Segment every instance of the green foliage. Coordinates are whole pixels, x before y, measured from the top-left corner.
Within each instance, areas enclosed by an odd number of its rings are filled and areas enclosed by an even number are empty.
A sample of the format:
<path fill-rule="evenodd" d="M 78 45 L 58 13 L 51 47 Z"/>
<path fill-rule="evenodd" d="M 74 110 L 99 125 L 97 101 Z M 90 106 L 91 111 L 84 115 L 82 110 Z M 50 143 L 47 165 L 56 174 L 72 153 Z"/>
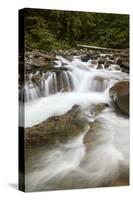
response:
<path fill-rule="evenodd" d="M 41 17 L 34 16 L 32 17 L 30 16 L 26 18 L 25 27 L 26 27 L 25 32 L 25 39 L 26 45 L 33 47 L 31 48 L 36 48 L 49 51 L 53 49 L 54 48 L 58 47 L 58 44 L 54 35 L 49 31 L 46 21 Z"/>
<path fill-rule="evenodd" d="M 26 45 L 33 47 L 31 48 L 36 48 L 44 50 L 49 51 L 57 49 L 69 48 L 76 45 L 78 43 L 101 46 L 103 47 L 120 48 L 129 48 L 129 15 L 113 14 L 92 13 L 82 12 L 63 11 L 57 10 L 48 10 L 30 9 L 26 9 L 25 20 L 25 39 Z"/>
<path fill-rule="evenodd" d="M 97 27 L 96 28 L 96 32 L 98 32 L 97 36 L 96 36 L 95 40 L 98 41 L 98 44 L 106 47 L 119 48 L 128 48 L 129 46 L 129 17 L 128 15 L 112 14 L 98 14 L 98 16 L 96 18 Z M 97 37 L 98 35 L 98 39 Z"/>

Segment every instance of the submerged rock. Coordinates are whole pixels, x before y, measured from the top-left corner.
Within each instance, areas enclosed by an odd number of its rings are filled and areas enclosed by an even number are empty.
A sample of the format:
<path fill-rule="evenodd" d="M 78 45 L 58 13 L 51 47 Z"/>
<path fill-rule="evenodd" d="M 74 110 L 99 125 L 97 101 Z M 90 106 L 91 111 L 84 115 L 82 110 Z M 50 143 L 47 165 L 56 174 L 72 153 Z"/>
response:
<path fill-rule="evenodd" d="M 110 88 L 109 92 L 110 96 L 112 99 L 116 108 L 118 108 L 120 112 L 122 112 L 124 114 L 129 115 L 129 81 L 119 81 L 121 82 L 117 82 L 114 86 Z"/>

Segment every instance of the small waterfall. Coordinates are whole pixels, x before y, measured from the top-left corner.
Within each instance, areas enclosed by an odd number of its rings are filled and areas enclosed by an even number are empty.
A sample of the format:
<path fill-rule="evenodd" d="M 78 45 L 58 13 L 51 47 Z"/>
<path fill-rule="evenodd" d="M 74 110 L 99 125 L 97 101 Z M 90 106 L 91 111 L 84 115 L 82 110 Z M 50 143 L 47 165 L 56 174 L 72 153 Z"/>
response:
<path fill-rule="evenodd" d="M 60 80 L 59 87 L 61 91 L 62 89 L 66 91 L 71 91 L 71 88 L 69 79 L 68 75 L 66 71 L 62 71 L 60 74 Z"/>
<path fill-rule="evenodd" d="M 60 89 L 64 89 L 66 91 L 72 91 L 76 89 L 77 83 L 76 77 L 74 75 L 71 71 L 63 71 L 62 73 L 61 71 L 60 77 L 61 75 L 60 80 L 61 78 L 60 85 Z"/>
<path fill-rule="evenodd" d="M 20 89 L 19 96 L 19 97 L 21 101 L 25 101 L 25 102 L 38 99 L 40 96 L 40 91 L 38 87 L 33 83 L 30 81 L 28 83 L 27 81 L 22 89 L 21 91 Z"/>
<path fill-rule="evenodd" d="M 34 80 L 34 82 L 31 80 L 34 79 L 34 74 L 30 74 L 28 78 L 30 80 L 26 81 L 26 82 L 24 86 L 20 91 L 19 97 L 22 102 L 24 98 L 25 100 L 25 102 L 30 101 L 37 99 L 41 97 L 46 97 L 50 95 L 55 94 L 59 92 L 68 91 L 68 92 L 73 91 L 76 89 L 77 85 L 77 80 L 74 74 L 70 71 L 58 71 L 53 72 L 47 71 L 49 72 L 44 73 L 43 72 L 39 79 L 40 80 Z"/>
<path fill-rule="evenodd" d="M 50 95 L 51 94 L 57 93 L 58 90 L 57 85 L 57 80 L 56 73 L 54 72 L 45 72 L 47 73 L 43 73 L 43 76 L 41 82 L 41 92 L 42 96 L 46 96 L 45 97 Z"/>
<path fill-rule="evenodd" d="M 67 72 L 68 75 L 71 87 L 71 89 L 75 91 L 77 88 L 77 86 L 79 82 L 75 75 L 70 71 Z"/>
<path fill-rule="evenodd" d="M 53 76 L 54 88 L 55 93 L 57 93 L 58 92 L 57 81 L 56 73 L 54 72 L 53 71 Z"/>
<path fill-rule="evenodd" d="M 40 86 L 41 88 L 41 92 L 42 96 L 45 96 L 44 90 L 45 84 L 45 73 L 42 74 L 41 86 Z M 45 91 L 46 93 L 46 90 Z"/>
<path fill-rule="evenodd" d="M 107 80 L 102 79 L 104 80 L 101 79 L 93 79 L 91 82 L 90 87 L 90 91 L 101 92 L 105 91 L 108 87 L 109 85 L 109 81 Z"/>
<path fill-rule="evenodd" d="M 45 73 L 41 73 L 38 71 L 35 73 L 31 73 L 27 79 L 28 79 L 25 84 L 23 88 L 20 90 L 20 94 L 19 96 L 21 101 L 30 101 L 35 100 L 41 97 L 47 97 L 47 96 L 55 94 L 59 92 L 69 92 L 73 91 L 80 92 L 103 92 L 110 87 L 111 83 L 111 80 L 119 80 L 125 77 L 125 74 L 121 72 L 120 67 L 117 65 L 111 65 L 108 69 L 102 68 L 104 69 L 96 69 L 96 66 L 92 64 L 90 66 L 90 62 L 83 62 L 79 59 L 75 58 L 71 61 L 66 60 L 66 59 L 59 56 L 58 59 L 58 64 L 55 68 L 55 70 L 49 71 Z M 62 69 L 62 62 L 66 63 L 65 68 L 67 68 L 66 70 Z"/>

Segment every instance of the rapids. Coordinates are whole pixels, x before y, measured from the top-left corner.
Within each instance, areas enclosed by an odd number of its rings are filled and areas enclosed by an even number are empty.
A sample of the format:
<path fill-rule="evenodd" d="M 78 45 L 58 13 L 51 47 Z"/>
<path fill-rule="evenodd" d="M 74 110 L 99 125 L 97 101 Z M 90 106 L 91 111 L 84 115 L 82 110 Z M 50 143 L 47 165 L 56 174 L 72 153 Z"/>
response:
<path fill-rule="evenodd" d="M 88 112 L 92 105 L 92 104 L 107 103 L 111 105 L 96 116 L 88 117 L 88 127 L 86 127 L 86 131 L 82 133 L 77 137 L 65 144 L 61 144 L 57 147 L 47 148 L 49 147 L 40 147 L 26 150 L 26 190 L 29 191 L 45 190 L 60 189 L 83 188 L 105 186 L 111 186 L 113 181 L 123 174 L 128 177 L 129 159 L 129 119 L 116 114 L 111 104 L 111 100 L 109 96 L 109 88 L 118 81 L 128 79 L 128 74 L 122 72 L 119 67 L 111 66 L 109 68 L 97 69 L 97 65 L 92 65 L 90 61 L 86 62 L 82 62 L 79 57 L 74 57 L 72 61 L 69 61 L 60 56 L 57 56 L 58 60 L 56 61 L 55 72 L 47 72 L 42 74 L 39 86 L 32 82 L 30 78 L 35 74 L 29 75 L 29 79 L 20 92 L 20 110 L 24 108 L 25 112 L 24 125 L 22 122 L 23 112 L 20 112 L 20 126 L 31 127 L 48 119 L 49 117 L 63 114 L 72 108 L 73 105 L 80 105 L 84 111 Z M 99 122 L 100 126 L 93 130 L 90 129 L 90 124 L 95 121 Z M 58 75 L 56 72 L 57 69 L 62 67 L 62 62 L 67 70 L 63 71 Z M 85 145 L 85 138 L 90 137 L 90 142 Z M 25 99 L 25 103 L 23 105 L 23 99 Z"/>

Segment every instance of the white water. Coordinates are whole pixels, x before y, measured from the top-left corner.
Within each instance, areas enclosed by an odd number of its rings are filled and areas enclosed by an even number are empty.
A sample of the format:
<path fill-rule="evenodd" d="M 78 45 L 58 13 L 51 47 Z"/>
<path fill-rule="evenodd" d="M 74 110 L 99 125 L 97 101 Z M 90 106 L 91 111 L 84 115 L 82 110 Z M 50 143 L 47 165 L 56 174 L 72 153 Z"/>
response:
<path fill-rule="evenodd" d="M 89 93 L 83 93 L 75 92 L 69 93 L 65 92 L 67 93 L 59 93 L 55 95 L 53 95 L 49 97 L 40 99 L 34 102 L 30 102 L 26 103 L 25 108 L 25 127 L 31 127 L 42 122 L 51 116 L 53 116 L 63 114 L 69 110 L 70 110 L 72 106 L 76 104 L 80 105 L 85 108 L 85 107 L 89 108 L 92 104 L 104 103 L 108 103 L 109 102 L 109 98 L 110 97 L 106 96 L 106 93 L 101 95 L 102 94 L 94 93 L 94 92 L 87 94 Z"/>
<path fill-rule="evenodd" d="M 121 175 L 125 174 L 128 178 L 129 156 L 129 120 L 118 116 L 111 111 L 109 113 L 108 109 L 107 111 L 102 113 L 94 119 L 100 122 L 101 126 L 94 131 L 90 131 L 87 133 L 90 138 L 90 142 L 85 146 L 83 141 L 87 130 L 79 136 L 73 140 L 64 145 L 60 145 L 59 147 L 48 150 L 41 148 L 34 152 L 33 153 L 32 157 L 28 156 L 27 167 L 26 185 L 27 191 L 45 190 L 58 189 L 81 188 L 88 187 L 107 186 L 111 186 L 113 180 L 117 179 Z"/>
<path fill-rule="evenodd" d="M 109 88 L 119 80 L 124 80 L 122 79 L 128 78 L 128 75 L 122 72 L 113 69 L 113 71 L 107 69 L 101 70 L 97 70 L 95 66 L 89 68 L 91 62 L 81 62 L 77 57 L 71 62 L 61 57 L 58 57 L 58 65 L 55 67 L 60 67 L 62 62 L 67 64 L 66 66 L 70 71 L 63 71 L 61 75 L 62 79 L 60 80 L 64 80 L 68 88 L 68 92 L 58 91 L 57 84 L 57 78 L 55 72 L 48 72 L 42 76 L 47 76 L 46 81 L 45 79 L 41 80 L 41 88 L 43 88 L 43 93 L 45 97 L 40 97 L 41 95 L 37 86 L 33 87 L 33 84 L 27 85 L 26 82 L 25 91 L 26 99 L 32 100 L 25 103 L 25 127 L 30 127 L 39 123 L 47 119 L 48 117 L 64 113 L 69 110 L 72 106 L 76 104 L 89 106 L 93 103 L 99 103 L 110 102 L 110 100 L 108 92 Z M 23 126 L 22 121 L 20 115 L 20 126 Z M 23 109 L 23 104 L 20 103 L 20 110 Z M 50 88 L 54 88 L 54 92 L 49 92 L 53 90 Z M 50 93 L 56 93 L 51 95 Z M 73 91 L 70 90 L 73 88 Z M 63 84 L 62 87 L 63 90 Z M 23 115 L 22 118 L 23 120 Z"/>
<path fill-rule="evenodd" d="M 100 186 L 107 186 L 111 185 L 113 180 L 123 174 L 128 174 L 129 162 L 129 119 L 118 116 L 110 105 L 110 108 L 104 110 L 96 116 L 92 116 L 88 117 L 88 126 L 86 131 L 76 138 L 64 145 L 60 145 L 54 149 L 48 150 L 44 147 L 32 152 L 32 156 L 27 157 L 26 190 L 28 191 L 73 188 L 93 187 Z M 81 62 L 79 58 L 75 58 L 72 62 L 70 62 L 59 56 L 59 60 L 56 67 L 61 67 L 61 62 L 66 63 L 66 67 L 71 71 L 66 73 L 71 73 L 71 75 L 74 87 L 73 91 L 63 92 L 58 92 L 54 94 L 25 103 L 25 127 L 31 127 L 42 122 L 51 116 L 60 115 L 70 110 L 73 105 L 77 104 L 81 106 L 86 113 L 88 113 L 92 105 L 102 103 L 106 103 L 110 104 L 111 98 L 110 100 L 108 89 L 119 80 L 127 79 L 128 75 L 118 70 L 116 70 L 114 66 L 107 69 L 97 70 L 96 66 L 90 67 L 90 62 L 85 63 Z M 96 129 L 87 131 L 90 127 L 92 122 L 101 124 Z M 84 145 L 84 141 L 86 135 L 90 138 L 90 142 Z M 69 84 L 68 77 L 65 72 L 63 73 L 68 86 Z M 54 75 L 54 83 L 57 82 Z"/>
<path fill-rule="evenodd" d="M 33 74 L 34 73 L 29 74 L 29 77 L 22 89 L 20 89 L 20 92 L 19 97 L 21 102 L 26 102 L 33 101 L 37 99 L 42 97 L 46 97 L 61 91 L 71 91 L 75 90 L 77 86 L 77 82 L 76 78 L 72 72 L 70 71 L 60 71 L 60 73 L 56 72 L 51 72 L 49 71 L 45 73 L 42 73 L 41 77 L 39 81 L 40 82 L 39 85 L 35 85 L 37 84 L 32 81 L 32 78 L 37 75 L 35 74 L 37 73 Z"/>
<path fill-rule="evenodd" d="M 113 83 L 124 78 L 126 78 L 127 74 L 121 72 L 120 66 L 116 65 L 110 65 L 108 69 L 104 69 L 104 65 L 102 69 L 96 69 L 97 66 L 90 63 L 90 61 L 86 62 L 81 62 L 81 60 L 77 57 L 72 61 L 71 62 L 67 60 L 62 57 L 56 57 L 60 60 L 57 61 L 57 65 L 55 65 L 55 68 L 59 68 L 61 67 L 61 63 L 66 63 L 65 67 L 68 68 L 68 71 L 52 72 L 49 71 L 45 73 L 43 73 L 40 82 L 40 86 L 39 86 L 32 82 L 32 78 L 36 75 L 39 74 L 39 70 L 37 73 L 33 74 L 34 73 L 29 74 L 29 80 L 25 83 L 24 87 L 20 90 L 20 99 L 21 101 L 25 100 L 25 102 L 35 100 L 41 97 L 46 97 L 61 91 L 68 91 L 87 92 L 92 91 L 101 92 L 105 91 L 111 84 L 109 83 L 113 81 Z"/>
<path fill-rule="evenodd" d="M 28 82 L 26 82 L 23 89 L 20 91 L 20 97 L 22 100 L 25 99 L 25 101 L 35 100 L 39 98 L 40 96 L 40 92 L 38 87 L 30 81 Z"/>

